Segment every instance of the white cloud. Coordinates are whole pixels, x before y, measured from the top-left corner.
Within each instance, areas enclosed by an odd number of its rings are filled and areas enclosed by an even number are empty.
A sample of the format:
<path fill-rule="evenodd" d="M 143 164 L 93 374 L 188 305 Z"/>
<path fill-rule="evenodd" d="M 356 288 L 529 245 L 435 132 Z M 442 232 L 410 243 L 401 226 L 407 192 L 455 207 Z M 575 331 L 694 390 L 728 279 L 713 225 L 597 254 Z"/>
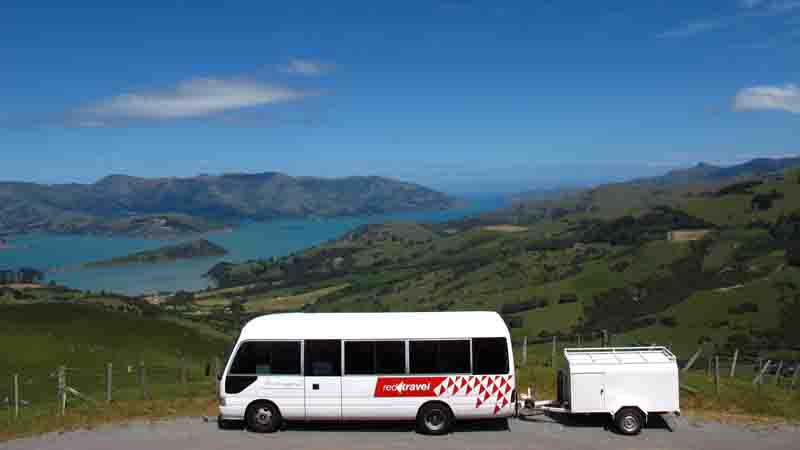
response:
<path fill-rule="evenodd" d="M 336 65 L 331 63 L 327 63 L 319 61 L 295 58 L 292 58 L 287 64 L 281 67 L 281 70 L 286 73 L 298 75 L 311 76 L 317 76 L 329 73 L 336 69 Z"/>
<path fill-rule="evenodd" d="M 775 0 L 766 5 L 766 9 L 771 12 L 775 14 L 782 14 L 791 12 L 795 10 L 800 9 L 800 0 Z"/>
<path fill-rule="evenodd" d="M 750 9 L 755 8 L 759 6 L 763 3 L 764 3 L 764 0 L 740 0 L 739 3 L 740 7 L 746 9 Z"/>
<path fill-rule="evenodd" d="M 771 110 L 787 111 L 791 113 L 800 114 L 800 87 L 793 84 L 787 84 L 783 86 L 758 86 L 746 88 L 739 91 L 733 99 L 733 110 L 738 111 Z"/>
<path fill-rule="evenodd" d="M 800 0 L 742 0 L 740 3 L 740 7 L 749 11 L 742 13 L 747 16 L 778 16 L 791 13 L 796 10 L 800 9 Z"/>
<path fill-rule="evenodd" d="M 207 78 L 195 78 L 178 82 L 175 86 L 161 90 L 125 93 L 79 107 L 68 112 L 68 122 L 78 126 L 101 126 L 110 121 L 145 120 L 164 120 L 203 117 L 228 111 L 299 100 L 306 97 L 320 95 L 318 91 L 300 90 L 251 80 Z"/>
<path fill-rule="evenodd" d="M 697 35 L 715 30 L 722 27 L 722 23 L 715 21 L 698 21 L 687 23 L 677 28 L 663 32 L 657 35 L 658 38 L 663 39 L 680 39 L 692 37 Z"/>

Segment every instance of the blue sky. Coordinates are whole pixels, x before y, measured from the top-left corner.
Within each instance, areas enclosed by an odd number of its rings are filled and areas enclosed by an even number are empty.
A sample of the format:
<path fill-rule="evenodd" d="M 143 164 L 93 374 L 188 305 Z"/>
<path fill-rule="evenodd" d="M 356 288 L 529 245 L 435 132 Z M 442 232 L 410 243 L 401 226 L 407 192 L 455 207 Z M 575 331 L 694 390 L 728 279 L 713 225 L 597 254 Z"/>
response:
<path fill-rule="evenodd" d="M 478 1 L 332 2 L 132 2 L 125 8 L 110 2 L 2 2 L 0 19 L 0 180 L 52 182 L 91 182 L 112 172 L 143 176 L 189 176 L 202 173 L 281 171 L 294 175 L 336 176 L 373 174 L 401 178 L 453 192 L 494 192 L 602 181 L 656 173 L 702 161 L 732 163 L 758 156 L 800 154 L 800 0 L 768 0 L 571 2 L 530 0 L 523 2 Z"/>

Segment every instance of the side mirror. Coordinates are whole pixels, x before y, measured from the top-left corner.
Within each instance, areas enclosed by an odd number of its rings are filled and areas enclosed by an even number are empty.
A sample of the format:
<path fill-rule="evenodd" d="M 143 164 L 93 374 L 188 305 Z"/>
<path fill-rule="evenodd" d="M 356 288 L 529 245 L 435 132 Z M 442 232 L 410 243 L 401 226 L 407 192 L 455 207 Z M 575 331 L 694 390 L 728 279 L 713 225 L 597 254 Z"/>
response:
<path fill-rule="evenodd" d="M 223 374 L 222 370 L 218 370 L 216 374 L 216 377 L 218 381 L 222 381 L 221 380 Z"/>

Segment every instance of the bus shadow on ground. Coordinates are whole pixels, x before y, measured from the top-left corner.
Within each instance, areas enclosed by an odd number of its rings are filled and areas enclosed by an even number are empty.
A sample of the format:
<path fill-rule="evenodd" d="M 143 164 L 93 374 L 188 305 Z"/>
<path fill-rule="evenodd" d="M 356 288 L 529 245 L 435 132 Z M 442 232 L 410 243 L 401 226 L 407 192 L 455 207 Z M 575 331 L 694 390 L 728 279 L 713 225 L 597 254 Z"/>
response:
<path fill-rule="evenodd" d="M 281 428 L 280 432 L 368 432 L 407 433 L 416 431 L 416 425 L 412 422 L 384 422 L 356 421 L 358 422 L 334 423 L 317 423 L 287 422 Z M 484 420 L 456 422 L 453 427 L 453 433 L 470 432 L 486 432 L 509 431 L 508 420 Z M 241 430 L 245 428 L 244 423 L 230 428 Z"/>
<path fill-rule="evenodd" d="M 567 428 L 601 428 L 609 432 L 618 433 L 610 417 L 604 414 L 572 414 L 550 413 L 541 412 L 543 413 L 533 415 L 520 417 L 519 420 L 530 423 L 556 423 Z M 649 418 L 644 430 L 661 430 L 670 431 L 669 424 L 659 415 L 653 414 Z"/>

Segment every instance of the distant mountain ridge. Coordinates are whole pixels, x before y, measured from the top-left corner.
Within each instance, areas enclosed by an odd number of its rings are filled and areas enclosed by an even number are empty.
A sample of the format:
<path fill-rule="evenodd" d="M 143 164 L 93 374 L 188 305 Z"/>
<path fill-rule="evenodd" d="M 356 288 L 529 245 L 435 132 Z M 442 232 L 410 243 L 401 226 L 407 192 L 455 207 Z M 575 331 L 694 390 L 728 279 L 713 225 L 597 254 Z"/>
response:
<path fill-rule="evenodd" d="M 33 231 L 80 232 L 108 234 L 159 235 L 212 229 L 227 223 L 245 220 L 266 220 L 284 217 L 358 215 L 430 209 L 442 209 L 454 206 L 457 202 L 447 195 L 416 184 L 375 176 L 335 178 L 293 177 L 277 171 L 251 174 L 202 175 L 188 178 L 144 178 L 122 175 L 111 175 L 91 184 L 70 184 L 48 185 L 18 182 L 0 182 L 0 235 Z"/>
<path fill-rule="evenodd" d="M 664 175 L 634 180 L 633 183 L 644 184 L 652 184 L 666 186 L 685 184 L 722 181 L 733 178 L 748 176 L 762 176 L 770 173 L 800 166 L 800 156 L 796 157 L 776 158 L 757 158 L 743 163 L 730 166 L 717 166 L 702 162 L 690 168 L 673 170 Z"/>

